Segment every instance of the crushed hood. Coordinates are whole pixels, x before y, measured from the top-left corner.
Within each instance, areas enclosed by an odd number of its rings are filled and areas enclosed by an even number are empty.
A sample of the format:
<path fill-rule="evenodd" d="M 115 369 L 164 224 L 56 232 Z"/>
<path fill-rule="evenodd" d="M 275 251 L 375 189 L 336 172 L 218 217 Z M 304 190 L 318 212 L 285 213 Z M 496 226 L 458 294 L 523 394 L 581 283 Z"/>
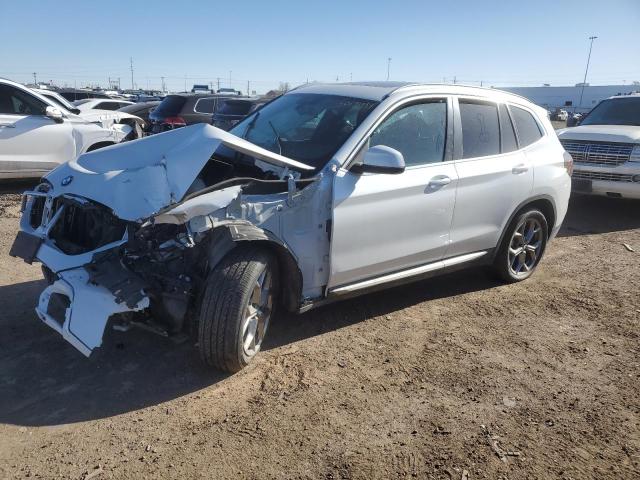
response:
<path fill-rule="evenodd" d="M 640 143 L 640 127 L 636 126 L 620 125 L 582 125 L 580 126 L 568 128 L 557 131 L 557 134 L 560 140 L 580 140 L 627 143 Z"/>
<path fill-rule="evenodd" d="M 110 208 L 121 219 L 133 221 L 147 218 L 161 209 L 181 200 L 205 164 L 220 145 L 224 146 L 280 167 L 289 167 L 300 171 L 313 170 L 312 167 L 272 152 L 210 125 L 198 124 L 133 141 L 115 145 L 82 155 L 76 160 L 60 165 L 45 177 L 53 186 L 54 195 L 68 194 L 81 196 L 98 202 Z"/>

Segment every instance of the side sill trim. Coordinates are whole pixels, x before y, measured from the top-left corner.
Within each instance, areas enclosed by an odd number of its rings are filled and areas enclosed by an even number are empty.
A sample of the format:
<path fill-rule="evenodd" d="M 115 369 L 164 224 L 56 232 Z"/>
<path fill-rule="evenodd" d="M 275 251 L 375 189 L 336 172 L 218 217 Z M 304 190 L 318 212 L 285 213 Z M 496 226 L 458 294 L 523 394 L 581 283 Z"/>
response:
<path fill-rule="evenodd" d="M 369 288 L 379 285 L 407 278 L 446 268 L 477 259 L 487 254 L 486 250 L 454 257 L 420 266 L 384 275 L 370 279 L 341 286 L 330 289 L 329 293 L 336 295 L 342 295 Z"/>

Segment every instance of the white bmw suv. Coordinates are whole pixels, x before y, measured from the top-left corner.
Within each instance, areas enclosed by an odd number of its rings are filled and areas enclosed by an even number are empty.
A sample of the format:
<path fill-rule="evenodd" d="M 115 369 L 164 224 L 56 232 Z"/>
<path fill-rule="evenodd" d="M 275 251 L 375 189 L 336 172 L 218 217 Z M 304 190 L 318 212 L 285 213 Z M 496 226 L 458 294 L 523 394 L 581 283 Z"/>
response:
<path fill-rule="evenodd" d="M 573 190 L 578 193 L 598 195 L 620 198 L 640 199 L 640 93 L 631 95 L 615 96 L 602 101 L 583 118 L 578 126 L 558 131 L 558 136 L 566 151 L 572 155 L 575 163 L 573 178 Z"/>
<path fill-rule="evenodd" d="M 111 318 L 122 330 L 139 325 L 167 336 L 191 335 L 206 363 L 228 371 L 238 371 L 258 353 L 276 306 L 300 313 L 328 302 L 472 265 L 490 265 L 504 281 L 515 282 L 530 277 L 565 217 L 571 188 L 571 159 L 559 142 L 544 110 L 516 95 L 496 90 L 446 85 L 373 83 L 302 86 L 272 101 L 227 132 L 205 124 L 194 125 L 86 154 L 53 170 L 34 191 L 25 192 L 21 228 L 10 253 L 29 262 L 40 261 L 50 285 L 41 293 L 36 314 L 85 355 L 101 345 L 104 329 Z"/>

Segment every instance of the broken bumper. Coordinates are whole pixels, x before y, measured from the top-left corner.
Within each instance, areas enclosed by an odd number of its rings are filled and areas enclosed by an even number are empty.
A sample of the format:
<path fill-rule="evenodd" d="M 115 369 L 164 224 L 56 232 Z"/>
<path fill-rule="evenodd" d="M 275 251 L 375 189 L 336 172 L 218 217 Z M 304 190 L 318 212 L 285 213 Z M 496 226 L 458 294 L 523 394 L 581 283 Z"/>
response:
<path fill-rule="evenodd" d="M 112 315 L 129 311 L 139 311 L 149 306 L 149 297 L 144 297 L 132 309 L 124 303 L 117 303 L 115 298 L 110 291 L 103 287 L 89 283 L 89 275 L 82 267 L 58 273 L 59 279 L 45 289 L 40 296 L 36 312 L 41 320 L 59 333 L 78 350 L 86 356 L 90 355 L 93 350 L 101 345 L 103 334 L 108 320 Z"/>
<path fill-rule="evenodd" d="M 59 333 L 85 356 L 89 356 L 93 350 L 101 345 L 105 328 L 110 317 L 115 314 L 143 310 L 149 306 L 149 298 L 141 291 L 133 303 L 125 301 L 107 288 L 91 280 L 91 274 L 84 267 L 92 262 L 94 255 L 99 252 L 112 249 L 126 241 L 126 237 L 119 241 L 110 243 L 92 251 L 75 255 L 66 254 L 58 249 L 49 234 L 56 223 L 61 220 L 63 207 L 58 208 L 57 212 L 51 212 L 53 199 L 42 192 L 35 191 L 24 193 L 21 226 L 10 252 L 12 256 L 23 258 L 26 262 L 39 261 L 57 275 L 57 279 L 42 292 L 35 310 L 41 320 Z M 32 211 L 35 199 L 44 197 L 45 201 L 39 223 L 34 226 Z"/>

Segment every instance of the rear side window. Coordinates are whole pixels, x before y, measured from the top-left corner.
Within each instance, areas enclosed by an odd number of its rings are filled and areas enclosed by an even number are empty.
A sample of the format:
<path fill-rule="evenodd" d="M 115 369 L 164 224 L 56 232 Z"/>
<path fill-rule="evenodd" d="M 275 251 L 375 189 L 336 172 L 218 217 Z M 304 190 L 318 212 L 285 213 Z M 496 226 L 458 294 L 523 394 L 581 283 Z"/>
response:
<path fill-rule="evenodd" d="M 94 108 L 95 109 L 111 110 L 115 110 L 119 108 L 120 104 L 116 102 L 102 102 L 97 104 Z"/>
<path fill-rule="evenodd" d="M 506 105 L 500 103 L 499 109 L 501 141 L 501 153 L 507 153 L 517 150 L 517 143 L 512 123 Z"/>
<path fill-rule="evenodd" d="M 197 101 L 194 107 L 194 111 L 199 113 L 212 114 L 214 110 L 215 102 L 215 98 L 202 98 Z"/>
<path fill-rule="evenodd" d="M 531 113 L 521 108 L 511 105 L 510 108 L 517 131 L 521 149 L 533 143 L 542 137 L 542 133 L 538 124 Z"/>
<path fill-rule="evenodd" d="M 186 101 L 186 97 L 174 95 L 169 95 L 163 99 L 154 112 L 155 115 L 163 117 L 174 116 L 179 114 Z"/>
<path fill-rule="evenodd" d="M 485 103 L 462 101 L 462 99 L 459 103 L 462 127 L 463 145 L 463 158 L 473 158 L 500 154 L 500 133 L 498 113 L 498 109 L 496 105 L 492 103 Z"/>
<path fill-rule="evenodd" d="M 393 148 L 402 153 L 407 166 L 421 165 L 443 161 L 445 148 L 446 134 L 447 110 L 446 99 L 413 105 L 398 110 L 389 117 L 375 130 L 370 138 L 370 146 L 383 145 Z"/>

